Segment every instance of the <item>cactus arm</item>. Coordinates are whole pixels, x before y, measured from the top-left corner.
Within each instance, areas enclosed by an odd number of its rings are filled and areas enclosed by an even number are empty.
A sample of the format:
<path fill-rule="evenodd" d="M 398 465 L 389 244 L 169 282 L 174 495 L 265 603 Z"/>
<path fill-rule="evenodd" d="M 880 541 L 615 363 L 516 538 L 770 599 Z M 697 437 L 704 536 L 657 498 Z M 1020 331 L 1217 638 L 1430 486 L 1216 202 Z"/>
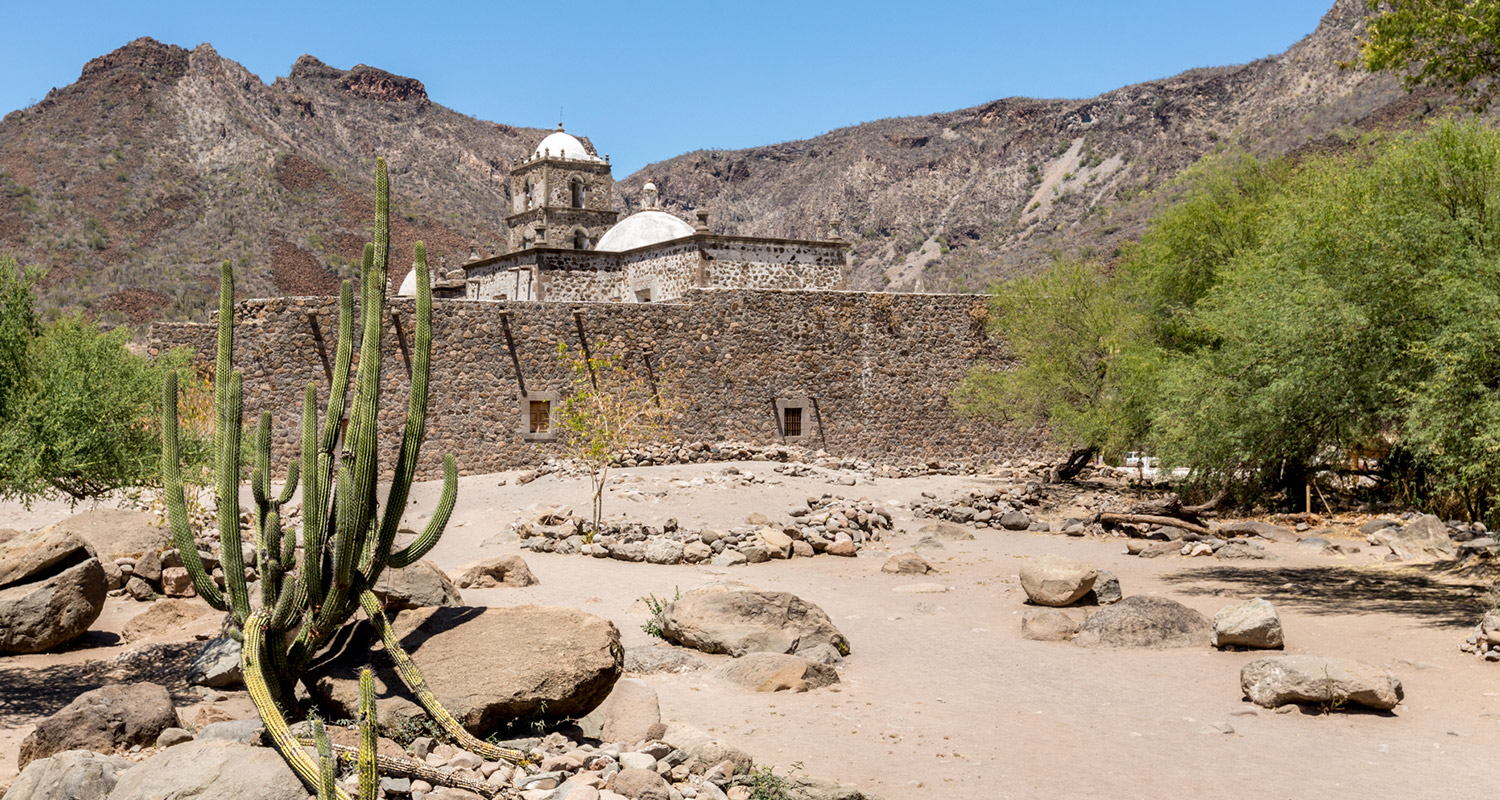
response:
<path fill-rule="evenodd" d="M 316 791 L 321 782 L 321 772 L 294 736 L 276 703 L 271 688 L 266 680 L 265 627 L 268 620 L 265 610 L 248 615 L 243 625 L 244 643 L 241 657 L 244 680 L 250 696 L 275 747 L 290 768 L 309 789 Z M 333 796 L 339 800 L 351 800 L 348 794 L 335 787 Z"/>
<path fill-rule="evenodd" d="M 444 483 L 438 505 L 423 532 L 416 540 L 400 551 L 391 554 L 388 560 L 389 565 L 399 569 L 415 563 L 428 553 L 438 542 L 450 518 L 456 501 L 457 487 L 456 462 L 452 454 L 447 454 L 444 461 Z"/>
<path fill-rule="evenodd" d="M 394 661 L 398 674 L 429 715 L 458 746 L 488 759 L 504 760 L 518 765 L 527 758 L 522 751 L 497 746 L 474 737 L 443 707 L 398 639 L 384 612 L 380 599 L 372 591 L 366 590 L 360 594 L 360 603 L 381 638 L 384 648 Z"/>
<path fill-rule="evenodd" d="M 320 446 L 320 451 L 332 454 L 336 446 L 340 423 L 345 411 L 346 394 L 352 361 L 352 339 L 353 309 L 352 286 L 348 279 L 341 283 L 340 293 L 339 330 L 334 373 Z M 374 257 L 372 251 L 366 259 Z M 332 476 L 324 475 L 326 479 Z"/>
<path fill-rule="evenodd" d="M 262 538 L 261 551 L 257 552 L 262 594 L 262 607 L 273 610 L 277 605 L 280 594 L 283 572 L 282 551 L 282 538 L 278 511 L 273 507 L 265 514 L 265 523 Z"/>
<path fill-rule="evenodd" d="M 221 266 L 220 300 L 217 321 L 217 340 L 215 370 L 213 375 L 214 385 L 214 407 L 216 411 L 224 408 L 227 400 L 228 384 L 231 368 L 233 337 L 233 311 L 234 283 L 232 266 L 230 260 L 224 260 Z M 224 430 L 216 425 L 214 440 L 215 453 L 221 452 Z"/>
<path fill-rule="evenodd" d="M 263 411 L 258 421 L 254 443 L 254 462 L 252 474 L 252 494 L 257 507 L 257 515 L 262 515 L 270 502 L 269 481 L 269 460 L 271 415 L 269 411 Z M 257 525 L 263 525 L 263 520 L 257 519 Z M 264 543 L 258 542 L 258 546 Z"/>
<path fill-rule="evenodd" d="M 360 798 L 377 798 L 379 781 L 376 763 L 377 735 L 375 693 L 373 672 L 366 666 L 361 670 L 358 725 L 360 737 L 358 760 L 358 792 Z"/>
<path fill-rule="evenodd" d="M 373 553 L 380 554 L 389 553 L 396 536 L 409 494 L 424 433 L 430 373 L 431 335 L 431 294 L 425 246 L 420 240 L 415 246 L 414 268 L 417 278 L 416 315 L 408 412 L 401 448 L 397 459 L 380 529 L 379 543 Z M 376 557 L 368 562 L 366 573 L 371 584 L 378 578 L 383 566 Z"/>
<path fill-rule="evenodd" d="M 333 752 L 332 744 L 323 721 L 314 717 L 311 721 L 313 737 L 318 756 L 319 781 L 317 787 L 317 800 L 332 800 L 336 788 L 337 760 Z"/>
<path fill-rule="evenodd" d="M 365 535 L 376 508 L 375 493 L 378 465 L 379 394 L 382 369 L 381 345 L 389 239 L 388 207 L 389 203 L 388 176 L 384 159 L 377 159 L 376 186 L 376 231 L 373 263 L 364 276 L 365 301 L 363 315 L 362 346 L 356 379 L 357 383 L 353 448 L 355 467 L 351 476 L 355 502 L 353 506 L 353 529 L 360 535 Z"/>
<path fill-rule="evenodd" d="M 332 458 L 326 453 L 317 453 L 316 475 L 304 483 L 303 536 L 304 560 L 299 579 L 305 585 L 308 598 L 314 607 L 321 605 L 324 598 L 323 575 L 323 561 L 328 521 L 327 508 L 327 487 L 323 477 L 327 471 Z"/>
<path fill-rule="evenodd" d="M 300 478 L 299 465 L 299 461 L 293 460 L 288 464 L 287 477 L 281 493 L 275 500 L 276 505 L 281 506 L 289 503 L 298 487 Z"/>
<path fill-rule="evenodd" d="M 198 553 L 187 512 L 180 463 L 180 446 L 177 407 L 178 377 L 176 371 L 168 371 L 164 377 L 161 469 L 163 488 L 174 543 L 192 579 L 197 593 L 212 607 L 220 611 L 227 611 L 227 606 L 224 597 L 204 567 Z"/>
<path fill-rule="evenodd" d="M 221 560 L 232 613 L 241 626 L 250 613 L 250 608 L 244 572 L 243 553 L 239 530 L 239 503 L 238 492 L 242 409 L 243 403 L 241 374 L 236 370 L 229 374 L 226 402 L 220 415 L 220 427 L 222 432 L 217 493 L 217 509 L 221 543 Z"/>
<path fill-rule="evenodd" d="M 341 622 L 347 613 L 355 571 L 354 566 L 359 553 L 359 531 L 353 527 L 353 506 L 357 504 L 354 493 L 350 490 L 351 479 L 349 463 L 345 462 L 339 465 L 337 495 L 335 499 L 337 506 L 338 529 L 334 534 L 332 583 L 329 587 L 321 609 L 309 631 L 309 642 L 316 644 Z"/>

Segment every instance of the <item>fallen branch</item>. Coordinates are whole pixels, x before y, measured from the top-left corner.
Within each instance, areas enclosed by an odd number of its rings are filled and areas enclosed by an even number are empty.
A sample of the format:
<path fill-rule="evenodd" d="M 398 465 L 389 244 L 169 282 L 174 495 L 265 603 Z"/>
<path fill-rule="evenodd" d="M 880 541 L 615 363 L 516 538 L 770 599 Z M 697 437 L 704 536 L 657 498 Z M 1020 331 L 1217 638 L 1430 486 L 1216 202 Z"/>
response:
<path fill-rule="evenodd" d="M 501 791 L 499 787 L 458 774 L 451 770 L 441 770 L 414 759 L 388 756 L 376 753 L 377 770 L 382 774 L 423 780 L 435 786 L 444 786 L 466 790 L 487 797 L 493 797 Z M 357 761 L 359 749 L 334 743 L 331 748 L 340 760 L 351 764 Z M 298 743 L 307 746 L 315 746 L 312 738 L 299 738 Z"/>
<path fill-rule="evenodd" d="M 1135 524 L 1169 526 L 1206 536 L 1211 534 L 1208 528 L 1173 517 L 1144 514 L 1139 514 L 1108 512 L 1100 512 L 1096 521 L 1102 524 Z"/>
<path fill-rule="evenodd" d="M 1185 513 L 1197 515 L 1215 510 L 1223 504 L 1229 497 L 1229 493 L 1228 489 L 1222 489 L 1205 503 L 1193 506 L 1184 506 L 1181 510 Z"/>

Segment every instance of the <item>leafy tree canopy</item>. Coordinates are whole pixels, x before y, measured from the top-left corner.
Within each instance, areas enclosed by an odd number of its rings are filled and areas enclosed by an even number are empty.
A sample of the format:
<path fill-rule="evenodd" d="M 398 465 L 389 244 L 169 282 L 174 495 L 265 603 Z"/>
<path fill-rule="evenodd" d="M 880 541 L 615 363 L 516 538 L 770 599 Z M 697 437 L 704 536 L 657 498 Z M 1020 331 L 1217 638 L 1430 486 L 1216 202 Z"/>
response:
<path fill-rule="evenodd" d="M 1438 87 L 1454 91 L 1471 102 L 1477 111 L 1494 103 L 1500 69 L 1500 0 L 1369 0 L 1370 9 L 1383 12 L 1369 21 L 1365 35 L 1360 41 L 1359 64 L 1370 71 L 1389 71 L 1401 73 L 1403 84 L 1409 89 L 1425 86 Z"/>

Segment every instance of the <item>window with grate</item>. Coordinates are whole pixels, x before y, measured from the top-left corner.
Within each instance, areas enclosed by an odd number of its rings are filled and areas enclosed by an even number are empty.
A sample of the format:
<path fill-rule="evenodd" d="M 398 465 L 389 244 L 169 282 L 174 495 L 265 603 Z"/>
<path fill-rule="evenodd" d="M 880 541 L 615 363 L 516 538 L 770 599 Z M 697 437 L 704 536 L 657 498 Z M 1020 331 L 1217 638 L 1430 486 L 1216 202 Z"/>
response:
<path fill-rule="evenodd" d="M 783 410 L 783 435 L 789 438 L 802 436 L 802 415 L 803 409 L 799 407 L 788 407 Z"/>

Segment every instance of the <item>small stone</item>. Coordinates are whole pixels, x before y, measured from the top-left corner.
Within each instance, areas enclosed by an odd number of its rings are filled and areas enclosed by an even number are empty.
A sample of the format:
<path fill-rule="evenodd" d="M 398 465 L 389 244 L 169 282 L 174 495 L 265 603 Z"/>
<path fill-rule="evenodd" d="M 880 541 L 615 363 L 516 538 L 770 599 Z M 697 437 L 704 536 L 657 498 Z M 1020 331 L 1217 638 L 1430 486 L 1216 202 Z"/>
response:
<path fill-rule="evenodd" d="M 155 743 L 157 747 L 164 748 L 194 740 L 194 735 L 189 731 L 182 728 L 174 727 L 170 727 L 163 730 L 158 736 Z"/>

